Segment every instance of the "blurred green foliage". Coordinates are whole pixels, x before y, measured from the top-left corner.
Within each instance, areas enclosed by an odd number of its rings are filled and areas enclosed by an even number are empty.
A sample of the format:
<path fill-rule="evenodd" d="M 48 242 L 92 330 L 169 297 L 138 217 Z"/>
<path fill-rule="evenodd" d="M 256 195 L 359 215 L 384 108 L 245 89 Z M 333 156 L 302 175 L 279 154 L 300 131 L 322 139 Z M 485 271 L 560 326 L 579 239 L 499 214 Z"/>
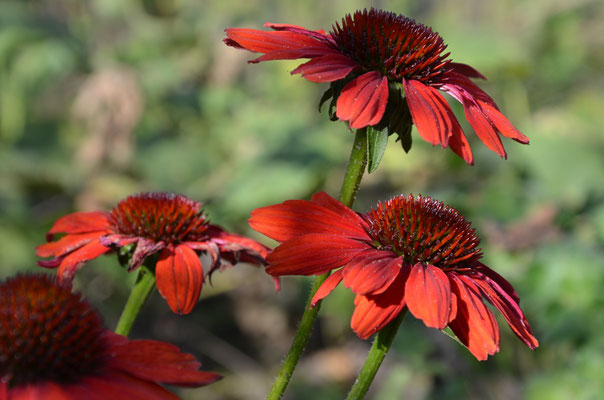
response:
<path fill-rule="evenodd" d="M 222 45 L 223 29 L 234 26 L 260 28 L 265 21 L 291 23 L 315 29 L 327 28 L 347 12 L 372 5 L 404 14 L 432 27 L 444 37 L 454 60 L 475 66 L 490 79 L 480 83 L 514 124 L 532 139 L 529 147 L 505 140 L 510 159 L 504 162 L 472 136 L 476 166 L 468 167 L 450 151 L 431 146 L 415 137 L 413 149 L 408 155 L 391 139 L 378 171 L 365 177 L 355 209 L 363 211 L 394 194 L 411 192 L 434 196 L 465 212 L 483 239 L 485 262 L 513 282 L 541 344 L 533 353 L 516 339 L 501 319 L 502 352 L 481 364 L 447 337 L 407 318 L 369 396 L 375 399 L 597 399 L 604 393 L 601 371 L 604 366 L 604 116 L 604 5 L 597 0 L 478 1 L 318 1 L 152 0 L 130 1 L 104 0 L 2 0 L 0 8 L 0 278 L 35 268 L 34 248 L 57 217 L 76 210 L 107 209 L 126 195 L 142 191 L 175 191 L 205 202 L 211 221 L 252 236 L 246 222 L 251 209 L 293 198 L 306 198 L 321 189 L 336 197 L 353 136 L 342 123 L 333 123 L 316 109 L 324 87 L 289 75 L 297 61 L 246 65 L 252 55 Z M 289 344 L 308 290 L 308 278 L 285 278 L 281 294 L 274 294 L 271 281 L 257 269 L 243 266 L 215 275 L 193 315 L 174 317 L 156 294 L 146 306 L 133 335 L 173 341 L 202 359 L 206 368 L 220 371 L 226 378 L 213 386 L 181 393 L 185 399 L 255 399 L 263 396 Z M 352 294 L 340 287 L 324 303 L 319 324 L 287 395 L 288 399 L 330 399 L 343 397 L 364 358 L 369 344 L 356 338 L 348 326 L 352 308 Z M 133 278 L 106 256 L 83 268 L 76 280 L 82 291 L 102 310 L 109 325 L 114 325 Z"/>

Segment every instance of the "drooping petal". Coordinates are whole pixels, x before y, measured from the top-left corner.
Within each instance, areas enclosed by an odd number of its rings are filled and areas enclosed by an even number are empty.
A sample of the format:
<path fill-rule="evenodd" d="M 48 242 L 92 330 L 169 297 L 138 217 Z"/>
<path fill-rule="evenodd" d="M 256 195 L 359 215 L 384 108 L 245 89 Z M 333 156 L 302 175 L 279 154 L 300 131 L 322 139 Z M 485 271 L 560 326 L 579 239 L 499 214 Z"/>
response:
<path fill-rule="evenodd" d="M 110 251 L 112 249 L 103 245 L 97 240 L 93 240 L 75 251 L 69 254 L 62 259 L 58 269 L 57 274 L 61 280 L 72 280 L 76 272 L 82 267 L 84 263 Z"/>
<path fill-rule="evenodd" d="M 484 275 L 473 276 L 473 281 L 481 290 L 483 294 L 502 314 L 512 330 L 529 348 L 534 349 L 539 345 L 538 341 L 534 336 L 531 328 L 522 310 L 511 294 L 509 293 L 495 281 Z"/>
<path fill-rule="evenodd" d="M 275 276 L 288 275 L 320 275 L 348 263 L 362 251 L 368 248 L 367 244 L 341 236 L 324 234 L 309 234 L 294 238 L 279 246 L 270 253 L 267 258 L 269 265 L 265 272 Z"/>
<path fill-rule="evenodd" d="M 345 78 L 348 74 L 359 66 L 349 58 L 341 54 L 328 54 L 323 56 L 314 58 L 306 63 L 302 64 L 292 71 L 291 74 L 300 74 L 306 79 L 313 82 L 331 82 Z"/>
<path fill-rule="evenodd" d="M 246 254 L 251 256 L 246 261 L 256 264 L 263 263 L 264 259 L 270 251 L 270 248 L 252 239 L 240 235 L 229 233 L 223 230 L 220 233 L 212 237 L 212 242 L 217 244 L 221 252 L 231 252 L 236 253 L 240 256 L 246 255 Z"/>
<path fill-rule="evenodd" d="M 392 283 L 400 273 L 402 266 L 402 257 L 396 257 L 396 254 L 388 251 L 368 250 L 358 255 L 350 262 L 343 267 L 343 277 L 344 285 L 352 290 L 354 293 L 363 295 L 370 294 L 378 294 L 384 292 Z"/>
<path fill-rule="evenodd" d="M 151 340 L 130 340 L 126 342 L 116 342 L 112 346 L 112 352 L 114 356 L 111 360 L 111 366 L 138 377 L 144 380 L 182 386 L 199 386 L 209 384 L 218 380 L 222 377 L 215 373 L 197 370 L 202 366 L 193 355 L 181 352 L 178 347 L 168 343 Z M 108 335 L 116 336 L 108 331 Z"/>
<path fill-rule="evenodd" d="M 452 272 L 449 276 L 452 290 L 456 294 L 458 301 L 457 317 L 449 324 L 450 327 L 459 339 L 479 361 L 486 360 L 489 355 L 492 355 L 499 351 L 499 329 L 495 318 L 493 314 L 483 302 L 480 292 L 470 279 L 469 280 Z"/>
<path fill-rule="evenodd" d="M 77 234 L 68 234 L 56 241 L 42 244 L 36 247 L 36 255 L 39 257 L 52 257 L 50 256 L 58 257 L 67 254 L 104 235 L 104 232 L 100 231 Z"/>
<path fill-rule="evenodd" d="M 508 158 L 500 138 L 491 122 L 486 118 L 479 106 L 466 100 L 463 104 L 466 118 L 474 130 L 477 135 L 486 146 L 503 158 Z"/>
<path fill-rule="evenodd" d="M 448 65 L 453 68 L 454 71 L 467 77 L 472 78 L 477 78 L 486 80 L 487 78 L 481 73 L 474 68 L 466 64 L 462 63 L 451 62 Z"/>
<path fill-rule="evenodd" d="M 429 264 L 425 265 L 421 263 L 417 263 L 412 268 L 408 279 L 405 286 L 405 300 L 410 311 L 416 318 L 423 320 L 426 326 L 440 329 L 444 329 L 450 321 L 452 305 L 452 301 L 450 284 L 446 274 L 441 269 Z"/>
<path fill-rule="evenodd" d="M 337 101 L 336 108 L 336 115 L 340 120 L 349 121 L 350 129 L 358 129 L 379 123 L 385 111 L 389 94 L 387 77 L 381 75 L 379 72 L 371 71 L 357 77 L 344 86 Z"/>
<path fill-rule="evenodd" d="M 203 272 L 202 265 L 198 256 L 192 249 L 184 245 L 179 245 L 175 247 L 170 246 L 163 249 L 160 254 L 156 266 L 156 284 L 160 294 L 165 298 L 173 312 L 179 314 L 187 314 L 191 312 L 198 301 L 203 282 Z"/>
<path fill-rule="evenodd" d="M 341 281 L 343 277 L 342 273 L 342 269 L 335 272 L 328 277 L 321 285 L 313 297 L 311 301 L 311 308 L 315 307 L 317 303 L 330 294 Z"/>
<path fill-rule="evenodd" d="M 62 217 L 57 220 L 46 235 L 46 240 L 49 241 L 53 239 L 54 235 L 58 233 L 77 234 L 99 231 L 105 231 L 110 232 L 112 228 L 108 220 L 109 214 L 105 212 L 76 212 Z"/>
<path fill-rule="evenodd" d="M 449 145 L 452 150 L 459 156 L 469 165 L 473 165 L 473 155 L 468 141 L 465 135 L 461 129 L 457 133 L 453 134 L 449 139 Z"/>
<path fill-rule="evenodd" d="M 351 320 L 351 327 L 356 334 L 362 339 L 366 339 L 384 327 L 395 318 L 405 308 L 405 283 L 409 275 L 409 266 L 404 266 L 400 273 L 394 281 L 385 292 L 377 295 L 357 295 L 355 298 L 355 308 Z"/>
<path fill-rule="evenodd" d="M 337 235 L 363 240 L 368 240 L 367 234 L 357 222 L 361 219 L 355 214 L 353 221 L 348 218 L 352 212 L 349 208 L 345 216 L 314 202 L 299 200 L 288 200 L 283 203 L 271 206 L 259 208 L 252 211 L 249 223 L 252 228 L 261 233 L 280 242 L 284 242 L 293 238 L 310 233 L 321 233 Z"/>
<path fill-rule="evenodd" d="M 417 128 L 418 133 L 423 139 L 432 144 L 447 147 L 449 142 L 449 138 L 453 135 L 459 135 L 461 128 L 444 97 L 435 89 L 420 82 L 415 80 L 409 80 L 403 79 L 403 84 L 407 101 L 412 117 L 413 121 Z"/>
<path fill-rule="evenodd" d="M 130 264 L 128 270 L 129 272 L 134 270 L 143 264 L 144 260 L 149 256 L 158 252 L 163 249 L 165 245 L 162 241 L 158 242 L 144 238 L 145 237 L 140 237 L 137 242 L 135 250 L 131 257 Z"/>
<path fill-rule="evenodd" d="M 495 271 L 478 261 L 476 264 L 472 266 L 473 269 L 481 274 L 486 276 L 497 283 L 507 294 L 511 296 L 513 300 L 517 303 L 520 301 L 519 297 L 512 285 L 502 276 Z"/>
<path fill-rule="evenodd" d="M 98 400 L 102 399 L 123 400 L 178 400 L 178 397 L 171 393 L 155 382 L 142 380 L 131 374 L 117 370 L 112 369 L 101 374 L 88 376 L 73 386 L 72 390 L 75 395 L 73 399 L 85 399 Z M 100 398 L 95 395 L 101 394 Z M 89 394 L 94 393 L 94 395 Z"/>
<path fill-rule="evenodd" d="M 511 123 L 497 108 L 478 99 L 478 103 L 483 113 L 488 119 L 503 136 L 510 138 L 524 144 L 528 144 L 530 140 L 516 128 Z"/>

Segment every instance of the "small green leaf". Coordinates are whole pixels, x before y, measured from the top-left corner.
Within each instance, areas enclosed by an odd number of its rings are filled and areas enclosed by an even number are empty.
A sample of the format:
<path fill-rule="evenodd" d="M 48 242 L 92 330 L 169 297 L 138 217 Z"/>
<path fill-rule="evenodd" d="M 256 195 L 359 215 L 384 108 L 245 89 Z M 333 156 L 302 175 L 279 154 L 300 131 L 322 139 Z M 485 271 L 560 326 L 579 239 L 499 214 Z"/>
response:
<path fill-rule="evenodd" d="M 388 134 L 386 130 L 376 130 L 371 127 L 367 127 L 368 153 L 368 173 L 374 172 L 377 168 L 386 149 L 388 140 Z"/>
<path fill-rule="evenodd" d="M 412 146 L 412 138 L 411 131 L 412 125 L 408 125 L 405 130 L 404 133 L 398 135 L 401 141 L 401 144 L 403 148 L 403 150 L 407 153 L 409 152 Z"/>

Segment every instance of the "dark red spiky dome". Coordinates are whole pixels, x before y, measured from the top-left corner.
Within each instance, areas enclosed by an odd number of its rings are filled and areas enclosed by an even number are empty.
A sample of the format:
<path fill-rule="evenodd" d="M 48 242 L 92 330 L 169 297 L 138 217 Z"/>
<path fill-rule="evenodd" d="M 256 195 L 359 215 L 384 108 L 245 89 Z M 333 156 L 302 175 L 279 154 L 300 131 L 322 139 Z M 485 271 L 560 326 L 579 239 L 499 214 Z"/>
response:
<path fill-rule="evenodd" d="M 470 223 L 456 210 L 428 197 L 410 195 L 406 197 L 400 195 L 380 204 L 363 216 L 369 224 L 368 233 L 379 250 L 393 251 L 402 256 L 404 261 L 411 265 L 418 263 L 424 263 L 433 265 L 444 270 L 456 270 L 460 268 L 466 268 L 481 257 L 479 246 L 480 241 Z"/>
<path fill-rule="evenodd" d="M 0 283 L 0 378 L 11 387 L 46 381 L 69 383 L 77 382 L 79 378 L 92 374 L 104 365 L 107 345 L 102 336 L 104 330 L 101 317 L 79 294 L 72 294 L 70 286 L 60 283 L 47 275 L 38 274 L 34 275 L 21 275 Z"/>
<path fill-rule="evenodd" d="M 331 35 L 339 51 L 362 66 L 365 71 L 377 71 L 392 80 L 412 79 L 427 83 L 434 81 L 444 72 L 450 70 L 448 57 L 449 53 L 442 54 L 447 47 L 440 35 L 429 28 L 405 16 L 372 8 L 368 10 L 358 11 L 343 18 L 341 24 L 337 23 L 333 26 Z"/>
<path fill-rule="evenodd" d="M 144 237 L 156 242 L 173 243 L 189 241 L 197 241 L 204 238 L 208 222 L 201 208 L 202 204 L 181 195 L 162 193 L 143 193 L 131 196 L 119 202 L 112 210 L 110 214 L 110 221 L 116 232 L 125 235 Z"/>

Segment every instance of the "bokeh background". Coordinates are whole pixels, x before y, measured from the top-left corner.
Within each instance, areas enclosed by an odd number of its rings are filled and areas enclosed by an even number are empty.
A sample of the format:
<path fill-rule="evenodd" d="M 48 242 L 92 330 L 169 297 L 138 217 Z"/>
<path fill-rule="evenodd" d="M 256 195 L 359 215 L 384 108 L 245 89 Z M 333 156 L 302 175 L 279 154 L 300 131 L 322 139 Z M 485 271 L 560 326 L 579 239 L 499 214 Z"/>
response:
<path fill-rule="evenodd" d="M 368 396 L 372 399 L 600 399 L 604 394 L 604 147 L 604 3 L 598 0 L 415 1 L 141 0 L 1 0 L 0 5 L 0 278 L 35 269 L 34 249 L 55 219 L 75 210 L 107 210 L 124 196 L 141 191 L 174 191 L 204 202 L 213 222 L 274 245 L 251 231 L 246 222 L 252 209 L 324 190 L 337 197 L 353 136 L 343 123 L 332 123 L 316 106 L 325 87 L 288 74 L 298 62 L 274 62 L 248 66 L 251 54 L 222 45 L 225 27 L 260 27 L 265 21 L 291 23 L 314 29 L 326 28 L 354 9 L 374 6 L 407 15 L 441 33 L 455 61 L 472 64 L 490 79 L 479 83 L 496 101 L 511 121 L 532 139 L 529 147 L 506 140 L 507 162 L 488 150 L 470 133 L 476 166 L 468 167 L 450 151 L 428 145 L 414 133 L 413 149 L 406 155 L 392 137 L 380 168 L 364 179 L 355 210 L 362 211 L 396 194 L 413 192 L 433 196 L 466 213 L 482 239 L 486 263 L 513 282 L 541 345 L 535 352 L 521 345 L 501 319 L 501 353 L 482 363 L 446 336 L 407 317 Z M 172 341 L 201 359 L 205 368 L 221 372 L 226 378 L 213 386 L 180 392 L 184 399 L 262 399 L 290 343 L 310 285 L 310 278 L 285 278 L 279 295 L 261 269 L 241 265 L 213 276 L 213 286 L 206 285 L 196 311 L 185 317 L 174 316 L 156 292 L 146 305 L 131 336 Z M 357 338 L 349 328 L 352 294 L 340 287 L 325 301 L 310 344 L 286 394 L 286 399 L 338 399 L 344 396 L 363 361 L 370 343 Z M 114 327 L 135 274 L 128 275 L 111 256 L 90 262 L 77 276 L 77 285 L 102 312 L 109 327 Z M 455 103 L 455 111 L 466 128 L 461 108 Z"/>

